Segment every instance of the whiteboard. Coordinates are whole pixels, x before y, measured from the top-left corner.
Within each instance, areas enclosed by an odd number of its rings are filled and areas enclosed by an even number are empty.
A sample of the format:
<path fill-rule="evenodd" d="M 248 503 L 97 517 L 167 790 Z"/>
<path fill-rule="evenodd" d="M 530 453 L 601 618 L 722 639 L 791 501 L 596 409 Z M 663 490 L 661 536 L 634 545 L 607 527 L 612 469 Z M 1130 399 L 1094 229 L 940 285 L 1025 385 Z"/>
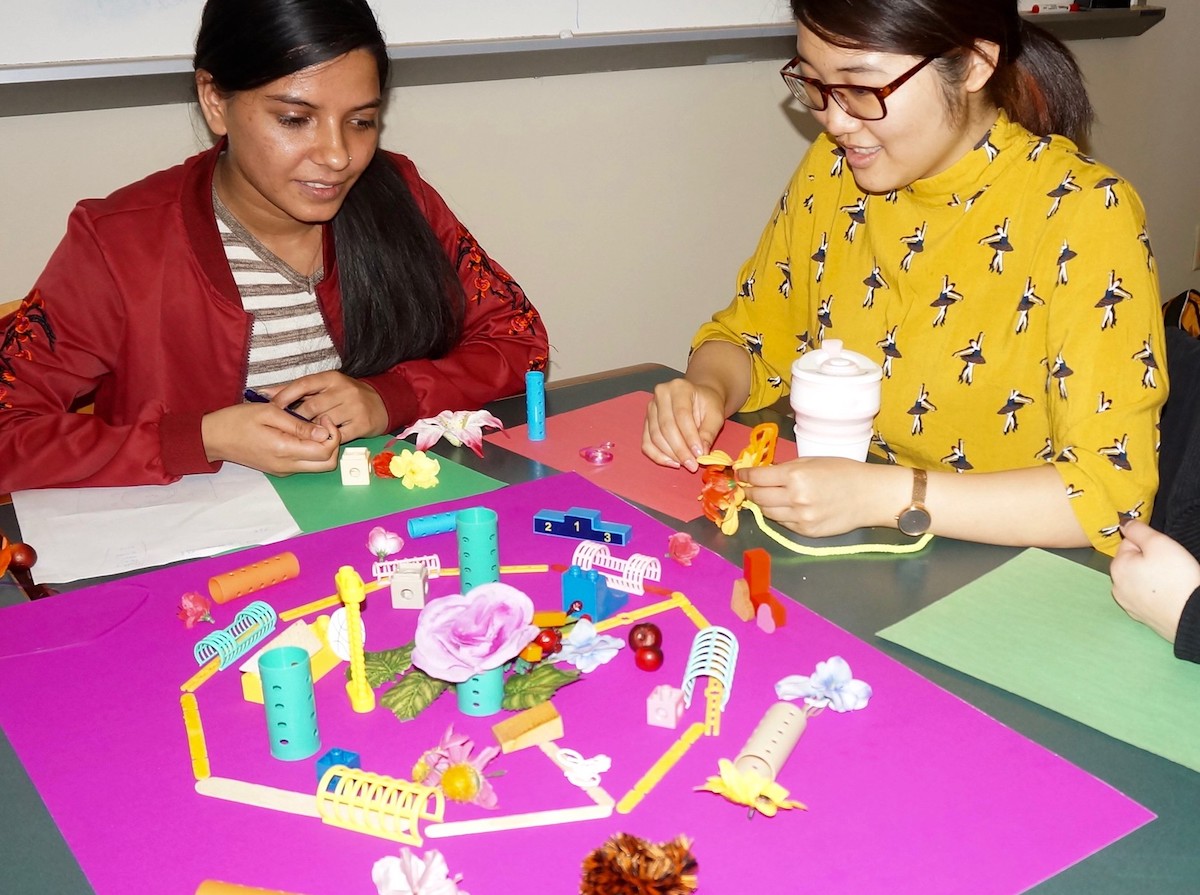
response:
<path fill-rule="evenodd" d="M 204 0 L 0 0 L 0 82 L 86 76 L 90 69 L 106 76 L 187 70 Z M 637 36 L 646 32 L 765 25 L 791 22 L 790 8 L 786 0 L 372 0 L 389 46 L 423 45 L 613 34 Z"/>

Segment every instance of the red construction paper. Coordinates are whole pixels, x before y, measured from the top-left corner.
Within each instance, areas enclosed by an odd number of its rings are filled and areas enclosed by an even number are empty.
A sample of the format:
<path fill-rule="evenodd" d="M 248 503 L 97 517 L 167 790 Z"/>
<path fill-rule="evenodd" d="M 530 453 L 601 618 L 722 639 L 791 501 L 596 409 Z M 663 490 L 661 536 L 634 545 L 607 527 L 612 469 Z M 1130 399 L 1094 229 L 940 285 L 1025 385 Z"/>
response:
<path fill-rule="evenodd" d="M 506 895 L 531 888 L 551 893 L 576 892 L 583 857 L 617 831 L 661 842 L 683 834 L 694 840 L 701 891 L 721 895 L 792 895 L 796 892 L 904 895 L 1019 893 L 1150 821 L 1153 814 L 1105 784 L 930 683 L 884 654 L 791 601 L 786 625 L 771 635 L 735 617 L 727 604 L 740 568 L 703 549 L 689 568 L 664 559 L 662 585 L 687 594 L 710 621 L 735 631 L 741 650 L 719 737 L 702 737 L 631 814 L 543 828 L 426 841 L 419 849 L 440 849 L 470 895 Z M 0 611 L 0 723 L 98 895 L 186 895 L 207 878 L 313 895 L 374 895 L 371 864 L 400 848 L 393 842 L 324 825 L 318 820 L 220 801 L 195 793 L 178 689 L 196 670 L 191 648 L 210 626 L 187 630 L 175 615 L 180 593 L 203 589 L 210 576 L 280 552 L 278 544 L 198 561 Z M 652 674 L 636 669 L 629 649 L 555 696 L 566 730 L 559 746 L 613 759 L 600 784 L 618 800 L 691 723 L 703 719 L 702 682 L 677 731 L 646 725 L 645 698 L 660 683 L 680 687 L 696 626 L 677 610 L 653 617 L 663 634 L 664 665 Z M 806 674 L 835 654 L 875 690 L 868 708 L 845 716 L 828 711 L 812 719 L 778 781 L 809 808 L 748 820 L 746 809 L 694 788 L 717 772 L 718 758 L 734 758 L 775 698 L 774 683 L 788 673 Z M 404 531 L 407 516 L 483 504 L 498 510 L 501 564 L 569 563 L 576 541 L 534 533 L 531 519 L 542 508 L 594 507 L 604 519 L 633 525 L 631 544 L 611 551 L 619 559 L 636 552 L 663 557 L 670 529 L 576 475 L 562 475 L 377 521 L 391 530 Z M 384 708 L 359 716 L 349 709 L 343 664 L 315 684 L 321 747 L 357 750 L 366 770 L 403 777 L 450 724 L 485 746 L 498 716 L 468 719 L 445 694 L 417 720 L 401 724 Z M 278 762 L 269 756 L 263 708 L 242 700 L 236 666 L 202 684 L 197 694 L 213 774 L 315 794 L 315 762 Z M 376 519 L 295 538 L 284 545 L 301 559 L 301 576 L 213 610 L 222 628 L 249 599 L 262 598 L 280 611 L 333 593 L 333 574 L 347 563 L 369 578 L 367 534 Z M 491 764 L 501 814 L 590 804 L 536 749 L 500 756 Z M 364 616 L 369 650 L 401 645 L 410 639 L 416 613 L 394 610 L 382 591 L 369 596 Z M 504 575 L 543 609 L 561 608 L 561 586 L 555 574 Z M 408 539 L 405 556 L 438 553 L 446 566 L 457 565 L 454 534 Z M 486 816 L 484 809 L 448 804 L 446 821 Z M 433 595 L 455 592 L 456 577 L 434 579 Z M 630 608 L 661 600 L 661 596 L 631 596 Z"/>
<path fill-rule="evenodd" d="M 528 427 L 524 425 L 486 435 L 484 440 L 558 470 L 576 472 L 610 492 L 685 522 L 701 517 L 699 474 L 660 466 L 645 457 L 641 450 L 644 417 L 651 395 L 645 392 L 635 392 L 577 410 L 552 415 L 546 418 L 546 440 L 538 442 L 528 440 Z M 727 420 L 713 447 L 735 458 L 748 445 L 751 427 Z M 596 446 L 612 441 L 614 460 L 599 466 L 588 462 L 578 455 L 581 448 Z M 776 463 L 796 458 L 795 442 L 779 438 L 775 455 Z"/>

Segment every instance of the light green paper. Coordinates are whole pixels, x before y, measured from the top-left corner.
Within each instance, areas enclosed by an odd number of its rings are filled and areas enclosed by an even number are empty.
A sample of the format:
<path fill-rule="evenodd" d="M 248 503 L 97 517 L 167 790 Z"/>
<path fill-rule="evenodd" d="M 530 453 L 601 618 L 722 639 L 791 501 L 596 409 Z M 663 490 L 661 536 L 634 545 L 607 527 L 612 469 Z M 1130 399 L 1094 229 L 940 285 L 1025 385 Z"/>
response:
<path fill-rule="evenodd" d="M 1119 739 L 1200 772 L 1200 665 L 1175 659 L 1171 645 L 1140 624 L 1133 622 L 1112 599 L 1109 576 L 1042 550 L 1031 548 L 989 573 L 908 618 L 879 632 L 879 636 L 962 672 L 1023 697 Z"/>
<path fill-rule="evenodd" d="M 441 502 L 484 493 L 504 487 L 504 483 L 439 456 L 439 484 L 429 489 L 406 489 L 398 479 L 378 478 L 372 473 L 369 486 L 342 486 L 340 468 L 324 473 L 295 475 L 284 477 L 268 477 L 288 511 L 302 531 L 309 533 Z M 367 447 L 373 458 L 390 439 L 389 435 L 355 441 L 353 446 Z M 389 449 L 399 454 L 403 449 L 414 450 L 412 443 L 400 440 Z"/>

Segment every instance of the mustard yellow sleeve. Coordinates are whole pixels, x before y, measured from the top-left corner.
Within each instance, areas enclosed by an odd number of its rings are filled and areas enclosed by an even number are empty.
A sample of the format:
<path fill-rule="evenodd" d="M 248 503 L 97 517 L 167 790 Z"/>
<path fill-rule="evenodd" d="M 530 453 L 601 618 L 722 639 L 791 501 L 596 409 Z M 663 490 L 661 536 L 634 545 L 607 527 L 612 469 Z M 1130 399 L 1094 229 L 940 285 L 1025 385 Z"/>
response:
<path fill-rule="evenodd" d="M 1148 519 L 1157 487 L 1158 418 L 1167 393 L 1161 299 L 1142 203 L 1130 185 L 1105 169 L 1099 172 L 1071 204 L 1072 213 L 1055 222 L 1042 246 L 1056 256 L 1046 351 L 1049 415 L 1058 471 L 1083 529 L 1096 549 L 1112 555 L 1120 541 L 1118 522 L 1127 517 Z"/>

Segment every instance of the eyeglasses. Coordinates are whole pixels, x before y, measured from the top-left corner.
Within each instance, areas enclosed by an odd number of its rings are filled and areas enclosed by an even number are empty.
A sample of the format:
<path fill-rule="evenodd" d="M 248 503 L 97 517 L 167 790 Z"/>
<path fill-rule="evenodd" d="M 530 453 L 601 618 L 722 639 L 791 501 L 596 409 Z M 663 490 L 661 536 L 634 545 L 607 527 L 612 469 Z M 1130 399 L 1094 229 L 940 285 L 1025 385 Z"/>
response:
<path fill-rule="evenodd" d="M 780 70 L 780 74 L 795 98 L 811 110 L 822 111 L 826 109 L 831 96 L 841 109 L 851 116 L 859 119 L 872 121 L 884 118 L 887 113 L 885 98 L 889 96 L 931 62 L 938 57 L 929 55 L 885 86 L 876 88 L 858 85 L 838 84 L 826 84 L 817 79 L 802 76 L 792 71 L 803 61 L 797 56 Z"/>

